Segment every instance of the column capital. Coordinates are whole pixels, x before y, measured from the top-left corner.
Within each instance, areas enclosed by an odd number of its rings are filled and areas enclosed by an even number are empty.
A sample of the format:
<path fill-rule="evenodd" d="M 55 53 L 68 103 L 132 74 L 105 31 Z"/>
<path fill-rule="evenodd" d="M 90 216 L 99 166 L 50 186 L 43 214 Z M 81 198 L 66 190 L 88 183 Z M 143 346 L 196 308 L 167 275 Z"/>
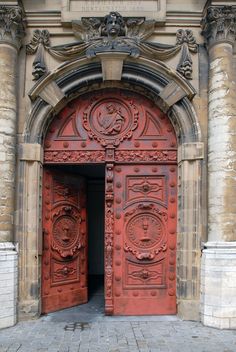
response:
<path fill-rule="evenodd" d="M 18 49 L 20 48 L 22 43 L 21 42 L 24 35 L 24 11 L 22 7 L 18 6 L 0 5 L 0 44 L 2 43 L 6 43 L 12 45 Z"/>
<path fill-rule="evenodd" d="M 210 6 L 206 9 L 205 14 L 201 22 L 202 30 L 202 34 L 205 38 L 208 47 L 212 46 L 219 43 L 228 43 L 233 44 L 236 38 L 236 6 Z"/>

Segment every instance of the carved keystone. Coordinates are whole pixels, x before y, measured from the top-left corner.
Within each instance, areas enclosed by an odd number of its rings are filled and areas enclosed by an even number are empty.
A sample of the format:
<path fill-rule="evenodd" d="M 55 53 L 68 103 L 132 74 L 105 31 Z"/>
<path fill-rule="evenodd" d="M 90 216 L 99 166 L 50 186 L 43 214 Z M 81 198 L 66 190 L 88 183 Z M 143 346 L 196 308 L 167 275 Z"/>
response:
<path fill-rule="evenodd" d="M 103 81 L 110 80 L 116 80 L 120 81 L 122 75 L 123 65 L 124 59 L 129 55 L 126 53 L 121 53 L 123 52 L 117 53 L 112 53 L 109 52 L 105 53 L 98 53 L 97 56 L 101 58 L 102 67 Z"/>

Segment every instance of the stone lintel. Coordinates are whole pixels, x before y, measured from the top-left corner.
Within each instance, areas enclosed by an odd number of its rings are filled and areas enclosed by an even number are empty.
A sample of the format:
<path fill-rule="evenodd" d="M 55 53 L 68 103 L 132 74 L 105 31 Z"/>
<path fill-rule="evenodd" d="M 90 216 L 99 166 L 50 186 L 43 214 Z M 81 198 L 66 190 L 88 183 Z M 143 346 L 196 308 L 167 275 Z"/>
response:
<path fill-rule="evenodd" d="M 192 143 L 185 143 L 180 146 L 178 152 L 178 161 L 190 160 L 194 160 L 203 159 L 204 157 L 204 143 L 200 142 L 194 142 Z"/>
<path fill-rule="evenodd" d="M 114 52 L 116 53 L 111 52 L 108 52 L 104 53 L 97 53 L 96 55 L 100 58 L 102 66 L 103 81 L 113 80 L 120 81 L 121 79 L 123 67 L 124 59 L 130 54 L 119 52 Z"/>
<path fill-rule="evenodd" d="M 39 144 L 25 143 L 21 143 L 23 144 L 19 144 L 18 149 L 19 160 L 32 161 L 37 161 L 43 163 L 43 150 L 41 145 Z"/>
<path fill-rule="evenodd" d="M 165 112 L 167 112 L 171 106 L 172 106 L 177 102 L 187 95 L 185 91 L 178 85 L 173 81 L 170 81 L 165 87 L 159 94 L 158 97 L 158 99 L 160 99 L 162 110 Z"/>

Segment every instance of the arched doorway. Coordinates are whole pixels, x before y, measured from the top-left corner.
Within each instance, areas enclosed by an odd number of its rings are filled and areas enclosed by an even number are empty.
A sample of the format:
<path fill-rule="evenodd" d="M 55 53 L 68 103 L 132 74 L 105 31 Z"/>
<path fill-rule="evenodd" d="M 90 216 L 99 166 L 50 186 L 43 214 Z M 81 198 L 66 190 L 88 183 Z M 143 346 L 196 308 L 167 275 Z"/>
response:
<path fill-rule="evenodd" d="M 77 165 L 90 165 L 95 175 L 97 165 L 103 165 L 105 169 L 104 211 L 105 215 L 104 240 L 105 314 L 129 315 L 162 314 L 176 314 L 176 234 L 177 212 L 177 147 L 174 129 L 167 116 L 148 98 L 128 90 L 116 89 L 104 89 L 85 94 L 70 102 L 53 120 L 48 129 L 44 144 L 43 220 L 44 236 L 44 247 L 42 261 L 42 299 L 44 312 L 55 310 L 85 302 L 87 298 L 87 252 L 86 178 L 76 175 L 71 175 L 71 170 Z M 63 166 L 63 172 L 56 169 L 58 165 Z"/>

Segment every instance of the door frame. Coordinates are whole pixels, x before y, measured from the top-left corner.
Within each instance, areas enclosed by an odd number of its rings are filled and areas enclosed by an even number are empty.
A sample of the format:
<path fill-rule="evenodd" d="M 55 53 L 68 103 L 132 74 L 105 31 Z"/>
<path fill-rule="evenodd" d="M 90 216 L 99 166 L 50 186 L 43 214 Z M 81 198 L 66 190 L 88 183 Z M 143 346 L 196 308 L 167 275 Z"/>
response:
<path fill-rule="evenodd" d="M 123 87 L 124 82 L 126 88 L 149 96 L 160 108 L 165 110 L 163 99 L 155 99 L 161 90 L 163 94 L 169 82 L 173 82 L 184 94 L 171 102 L 166 101 L 169 110 L 168 115 L 176 131 L 178 138 L 178 173 L 179 177 L 178 186 L 178 246 L 177 250 L 178 274 L 177 294 L 178 304 L 178 315 L 184 319 L 199 320 L 200 308 L 200 293 L 199 289 L 200 271 L 201 242 L 204 238 L 204 219 L 206 215 L 206 201 L 202 195 L 206 176 L 206 168 L 204 162 L 204 152 L 199 121 L 191 101 L 195 93 L 187 81 L 153 60 L 140 57 L 135 60 L 130 59 L 123 68 L 122 81 L 115 84 L 108 82 L 96 84 L 90 73 L 91 67 L 101 83 L 102 73 L 99 61 L 92 64 L 82 57 L 72 64 L 66 64 L 58 70 L 56 75 L 52 73 L 30 92 L 32 106 L 22 133 L 22 139 L 19 144 L 17 182 L 17 192 L 15 224 L 15 238 L 19 245 L 19 317 L 25 318 L 40 315 L 40 299 L 41 243 L 41 200 L 42 178 L 43 154 L 42 137 L 54 115 L 52 111 L 58 111 L 72 99 L 84 92 L 83 77 L 86 77 L 87 91 L 111 86 Z M 49 85 L 53 93 L 50 99 L 47 99 Z M 72 91 L 70 82 L 74 82 Z M 184 266 L 188 262 L 188 271 Z M 61 78 L 58 86 L 57 82 Z"/>

